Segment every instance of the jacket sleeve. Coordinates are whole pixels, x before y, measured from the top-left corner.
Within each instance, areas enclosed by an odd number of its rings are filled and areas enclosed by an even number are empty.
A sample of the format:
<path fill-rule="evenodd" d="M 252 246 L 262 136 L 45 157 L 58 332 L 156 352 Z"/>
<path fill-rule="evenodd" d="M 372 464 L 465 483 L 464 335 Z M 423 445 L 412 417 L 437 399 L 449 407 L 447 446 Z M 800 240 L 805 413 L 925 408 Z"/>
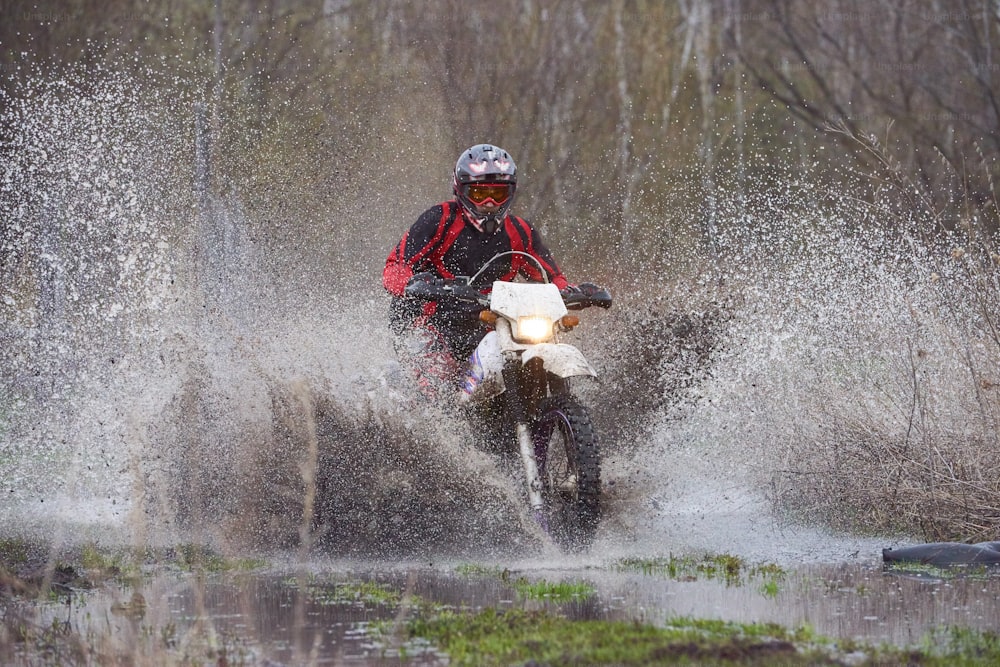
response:
<path fill-rule="evenodd" d="M 428 270 L 428 266 L 422 266 L 423 262 L 428 259 L 430 250 L 437 240 L 443 208 L 440 204 L 424 212 L 403 236 L 401 240 L 388 255 L 383 272 L 382 281 L 384 288 L 395 296 L 403 296 L 405 287 L 414 273 L 424 270 Z"/>

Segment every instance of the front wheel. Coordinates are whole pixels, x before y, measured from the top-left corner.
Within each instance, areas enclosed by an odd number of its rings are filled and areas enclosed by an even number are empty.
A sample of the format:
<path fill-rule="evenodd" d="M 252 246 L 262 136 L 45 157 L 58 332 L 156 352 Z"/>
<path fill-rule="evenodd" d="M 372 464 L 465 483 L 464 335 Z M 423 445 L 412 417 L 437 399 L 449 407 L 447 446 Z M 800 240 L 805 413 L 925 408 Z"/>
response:
<path fill-rule="evenodd" d="M 600 458 L 598 442 L 587 410 L 568 395 L 554 395 L 544 399 L 539 407 L 539 418 L 535 423 L 532 434 L 535 454 L 543 487 L 542 491 L 549 533 L 561 547 L 573 549 L 586 548 L 592 542 L 600 517 Z"/>

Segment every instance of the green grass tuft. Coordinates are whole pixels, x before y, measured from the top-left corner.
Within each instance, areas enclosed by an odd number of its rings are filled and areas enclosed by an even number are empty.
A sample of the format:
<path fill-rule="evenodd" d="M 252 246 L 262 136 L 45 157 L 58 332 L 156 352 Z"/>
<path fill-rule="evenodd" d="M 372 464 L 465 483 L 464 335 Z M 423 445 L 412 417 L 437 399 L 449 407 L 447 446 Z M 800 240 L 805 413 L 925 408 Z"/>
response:
<path fill-rule="evenodd" d="M 808 665 L 830 663 L 817 658 L 817 651 L 801 649 L 792 642 L 799 639 L 796 634 L 773 624 L 744 625 L 718 621 L 675 619 L 664 628 L 632 622 L 610 621 L 571 621 L 555 614 L 518 610 L 497 611 L 491 608 L 476 614 L 464 614 L 446 611 L 429 618 L 418 618 L 411 621 L 408 630 L 411 638 L 425 638 L 441 648 L 455 665 L 499 665 L 532 663 L 550 665 L 609 664 L 624 665 L 673 664 L 760 664 Z"/>
<path fill-rule="evenodd" d="M 472 577 L 504 577 L 505 569 L 498 566 L 489 566 L 478 564 L 462 564 L 455 567 L 455 572 L 461 576 Z"/>
<path fill-rule="evenodd" d="M 678 581 L 694 581 L 703 579 L 724 581 L 728 586 L 738 586 L 760 579 L 764 580 L 764 590 L 772 596 L 777 594 L 779 585 L 786 575 L 785 571 L 778 565 L 769 563 L 749 564 L 739 557 L 728 554 L 708 555 L 701 558 L 686 557 L 671 556 L 647 559 L 637 558 L 627 558 L 619 560 L 611 566 L 614 570 L 624 572 L 633 571 L 649 576 L 662 576 Z"/>
<path fill-rule="evenodd" d="M 551 582 L 545 580 L 531 581 L 522 577 L 513 582 L 513 586 L 520 596 L 527 599 L 551 600 L 557 602 L 589 597 L 597 591 L 590 585 L 583 582 L 571 582 L 567 581 Z"/>
<path fill-rule="evenodd" d="M 312 601 L 318 604 L 327 605 L 354 605 L 364 607 L 369 605 L 398 606 L 402 600 L 402 595 L 399 591 L 373 581 L 348 581 L 323 583 L 314 581 L 306 584 L 304 591 Z"/>
<path fill-rule="evenodd" d="M 216 572 L 247 571 L 267 566 L 267 562 L 263 559 L 249 558 L 228 558 L 218 553 L 209 547 L 197 544 L 183 544 L 174 548 L 173 559 L 176 565 L 182 569 L 195 571 Z"/>

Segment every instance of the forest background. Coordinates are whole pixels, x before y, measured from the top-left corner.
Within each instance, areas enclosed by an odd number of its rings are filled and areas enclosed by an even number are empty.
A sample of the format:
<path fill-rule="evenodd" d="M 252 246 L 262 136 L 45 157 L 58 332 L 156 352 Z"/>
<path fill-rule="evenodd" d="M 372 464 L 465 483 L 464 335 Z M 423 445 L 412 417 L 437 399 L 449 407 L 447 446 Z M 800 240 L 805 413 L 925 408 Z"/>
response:
<path fill-rule="evenodd" d="M 185 98 L 208 105 L 214 126 L 213 188 L 237 193 L 254 214 L 255 231 L 267 238 L 290 237 L 337 255 L 333 263 L 384 250 L 425 206 L 449 194 L 449 172 L 460 149 L 483 140 L 507 147 L 523 170 L 518 209 L 544 230 L 569 267 L 585 258 L 630 271 L 662 268 L 662 258 L 684 256 L 674 246 L 713 248 L 719 191 L 739 193 L 746 208 L 767 207 L 787 174 L 822 174 L 816 199 L 848 192 L 874 202 L 873 192 L 898 187 L 902 221 L 929 214 L 941 229 L 994 234 L 998 217 L 992 185 L 997 167 L 1000 64 L 995 50 L 1000 10 L 991 2 L 837 0 L 821 3 L 756 0 L 608 1 L 528 0 L 493 3 L 324 0 L 320 2 L 7 2 L 0 34 L 1 85 L 9 92 L 37 66 L 103 63 L 108 71 L 165 72 L 179 77 Z M 331 235 L 353 243 L 328 243 Z"/>

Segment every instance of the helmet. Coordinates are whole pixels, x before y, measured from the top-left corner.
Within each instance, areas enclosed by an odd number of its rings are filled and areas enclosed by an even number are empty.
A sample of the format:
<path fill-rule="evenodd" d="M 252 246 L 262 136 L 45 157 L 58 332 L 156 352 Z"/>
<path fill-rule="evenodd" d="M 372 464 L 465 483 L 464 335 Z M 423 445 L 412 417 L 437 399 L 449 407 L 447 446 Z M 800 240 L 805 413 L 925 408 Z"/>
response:
<path fill-rule="evenodd" d="M 495 232 L 506 215 L 512 203 L 517 183 L 515 162 L 504 149 L 487 144 L 479 144 L 469 148 L 460 155 L 456 164 L 453 185 L 455 196 L 467 213 L 473 224 L 481 231 L 491 234 Z"/>

